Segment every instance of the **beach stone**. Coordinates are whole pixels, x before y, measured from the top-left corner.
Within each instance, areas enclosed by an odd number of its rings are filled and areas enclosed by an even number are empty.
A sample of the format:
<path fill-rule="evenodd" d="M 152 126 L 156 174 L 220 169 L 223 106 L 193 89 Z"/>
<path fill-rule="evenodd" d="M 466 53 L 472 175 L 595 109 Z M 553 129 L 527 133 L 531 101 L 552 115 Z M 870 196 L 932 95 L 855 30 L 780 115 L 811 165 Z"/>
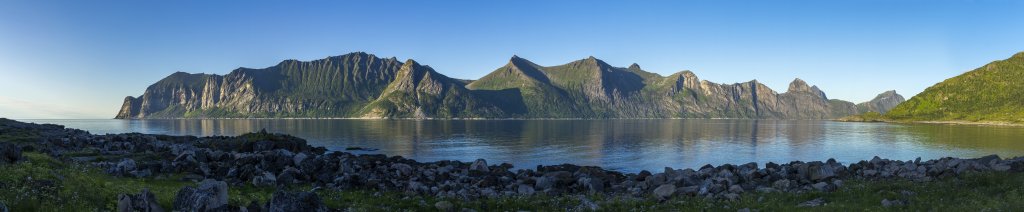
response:
<path fill-rule="evenodd" d="M 298 166 L 306 159 L 310 157 L 307 154 L 303 153 L 299 153 L 294 156 L 293 157 L 293 162 L 295 166 Z"/>
<path fill-rule="evenodd" d="M 303 212 L 307 211 L 324 212 L 328 211 L 327 207 L 322 202 L 317 194 L 309 192 L 287 192 L 279 190 L 274 193 L 271 199 L 267 204 L 268 211 L 293 212 Z"/>
<path fill-rule="evenodd" d="M 815 190 L 823 192 L 827 192 L 832 190 L 830 185 L 828 183 L 824 182 L 819 182 L 811 185 Z"/>
<path fill-rule="evenodd" d="M 667 199 L 673 196 L 676 191 L 676 187 L 673 185 L 669 184 L 665 184 L 656 188 L 653 192 L 658 198 L 663 199 Z"/>
<path fill-rule="evenodd" d="M 228 201 L 227 186 L 226 182 L 208 179 L 201 182 L 198 188 L 189 186 L 183 187 L 177 194 L 173 202 L 173 210 L 178 211 L 207 211 L 226 210 Z"/>
<path fill-rule="evenodd" d="M 526 184 L 519 184 L 517 189 L 517 193 L 521 195 L 532 195 L 535 193 L 535 189 L 531 186 Z"/>
<path fill-rule="evenodd" d="M 744 191 L 744 190 L 741 186 L 737 185 L 733 185 L 729 187 L 728 191 L 732 193 L 743 193 Z"/>
<path fill-rule="evenodd" d="M 772 187 L 779 190 L 784 190 L 782 191 L 788 190 L 791 186 L 791 181 L 786 179 L 780 179 L 782 180 L 778 180 L 773 183 Z"/>
<path fill-rule="evenodd" d="M 277 181 L 277 177 L 272 174 L 272 173 L 268 172 L 264 172 L 260 175 L 256 175 L 258 176 L 253 177 L 251 181 L 254 186 L 271 186 L 276 185 Z"/>
<path fill-rule="evenodd" d="M 454 211 L 454 204 L 448 201 L 439 201 L 434 204 L 435 208 L 439 210 L 440 211 L 445 211 L 447 212 Z"/>
<path fill-rule="evenodd" d="M 823 181 L 828 180 L 836 176 L 835 170 L 830 166 L 823 164 L 811 164 L 808 168 L 809 175 L 809 179 L 813 181 Z"/>
<path fill-rule="evenodd" d="M 904 200 L 894 200 L 884 199 L 881 201 L 881 205 L 884 207 L 897 207 L 906 205 L 908 203 Z"/>
<path fill-rule="evenodd" d="M 797 207 L 815 207 L 820 206 L 825 204 L 825 200 L 821 198 L 817 198 L 815 199 L 798 204 Z"/>
<path fill-rule="evenodd" d="M 600 206 L 584 196 L 580 196 L 580 204 L 575 208 L 579 209 L 576 211 L 596 211 L 600 210 Z"/>
<path fill-rule="evenodd" d="M 402 176 L 408 176 L 412 174 L 414 168 L 411 166 L 407 164 L 401 163 L 396 163 L 391 165 L 391 168 L 396 170 L 399 175 Z"/>
<path fill-rule="evenodd" d="M 490 171 L 488 167 L 487 163 L 485 159 L 478 159 L 470 166 L 470 170 L 473 171 L 477 171 L 486 173 Z"/>
<path fill-rule="evenodd" d="M 122 194 L 118 195 L 117 211 L 122 212 L 130 212 L 134 211 L 145 212 L 163 212 L 164 210 L 159 206 L 157 201 L 155 195 L 148 190 L 148 188 L 145 188 L 138 194 L 133 195 L 129 194 Z M 6 212 L 7 210 L 0 209 L 0 212 Z"/>

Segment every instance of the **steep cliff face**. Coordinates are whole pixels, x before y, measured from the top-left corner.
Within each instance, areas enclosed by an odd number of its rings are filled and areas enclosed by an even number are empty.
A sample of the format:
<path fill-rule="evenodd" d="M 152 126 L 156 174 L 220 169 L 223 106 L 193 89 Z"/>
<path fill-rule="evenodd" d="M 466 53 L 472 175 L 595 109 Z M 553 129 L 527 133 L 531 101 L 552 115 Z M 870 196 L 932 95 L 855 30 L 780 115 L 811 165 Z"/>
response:
<path fill-rule="evenodd" d="M 821 90 L 799 79 L 793 81 L 786 92 L 781 94 L 756 81 L 731 84 L 719 84 L 699 79 L 693 72 L 685 71 L 666 76 L 645 71 L 635 63 L 626 68 L 615 67 L 593 57 L 556 66 L 544 67 L 514 55 L 508 63 L 478 80 L 459 80 L 450 78 L 412 60 L 400 62 L 393 58 L 383 59 L 364 53 L 353 53 L 309 62 L 288 60 L 264 69 L 239 68 L 225 75 L 175 73 L 151 86 L 138 98 L 126 97 L 116 119 L 160 118 L 291 117 L 434 118 L 748 118 L 781 119 L 824 119 L 856 114 L 858 109 L 851 103 L 839 100 L 829 100 Z"/>
<path fill-rule="evenodd" d="M 350 115 L 378 97 L 383 90 L 394 78 L 402 63 L 393 58 L 384 59 L 363 53 L 352 53 L 344 55 L 306 62 L 292 60 L 284 61 L 275 66 L 262 69 L 239 68 L 223 76 L 202 74 L 175 73 L 147 88 L 144 94 L 137 98 L 126 98 L 125 106 L 115 118 L 192 118 L 215 117 L 344 117 Z"/>
<path fill-rule="evenodd" d="M 905 101 L 904 97 L 899 94 L 894 90 L 890 90 L 877 95 L 874 99 L 856 105 L 859 113 L 863 113 L 871 111 L 880 113 L 884 114 L 901 103 Z"/>

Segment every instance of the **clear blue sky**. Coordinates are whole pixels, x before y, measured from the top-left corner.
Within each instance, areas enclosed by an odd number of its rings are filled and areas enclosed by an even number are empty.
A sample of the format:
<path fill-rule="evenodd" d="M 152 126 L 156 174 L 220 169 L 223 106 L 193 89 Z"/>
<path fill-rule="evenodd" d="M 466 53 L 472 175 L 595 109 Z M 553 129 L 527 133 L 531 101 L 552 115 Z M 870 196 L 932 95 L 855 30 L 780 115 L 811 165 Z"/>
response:
<path fill-rule="evenodd" d="M 934 83 L 1024 50 L 1024 4 L 1020 1 L 797 1 L 459 1 L 80 1 L 12 0 L 0 2 L 0 118 L 112 118 L 126 95 L 137 96 L 150 84 L 176 71 L 224 74 L 238 67 L 265 68 L 285 59 L 312 60 L 361 50 L 385 57 L 412 58 L 451 77 L 476 79 L 504 64 L 514 53 L 542 65 L 558 65 L 592 55 L 618 67 L 636 63 L 646 70 L 664 75 L 690 69 L 703 79 L 721 83 L 745 82 L 755 78 L 781 93 L 796 76 L 820 87 L 831 97 L 857 102 L 869 100 L 876 94 L 893 88 L 908 98 Z"/>

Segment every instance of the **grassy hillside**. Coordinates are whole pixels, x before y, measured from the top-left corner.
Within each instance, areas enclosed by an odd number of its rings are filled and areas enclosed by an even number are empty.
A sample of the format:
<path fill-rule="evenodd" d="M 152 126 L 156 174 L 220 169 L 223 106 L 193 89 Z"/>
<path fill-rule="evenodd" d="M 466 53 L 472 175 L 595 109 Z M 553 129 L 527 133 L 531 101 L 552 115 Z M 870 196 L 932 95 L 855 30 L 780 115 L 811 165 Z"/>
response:
<path fill-rule="evenodd" d="M 1024 51 L 1008 59 L 993 62 L 964 74 L 948 79 L 929 88 L 893 109 L 886 114 L 888 118 L 899 121 L 971 121 L 994 122 L 1010 122 L 1017 123 L 1024 122 Z"/>

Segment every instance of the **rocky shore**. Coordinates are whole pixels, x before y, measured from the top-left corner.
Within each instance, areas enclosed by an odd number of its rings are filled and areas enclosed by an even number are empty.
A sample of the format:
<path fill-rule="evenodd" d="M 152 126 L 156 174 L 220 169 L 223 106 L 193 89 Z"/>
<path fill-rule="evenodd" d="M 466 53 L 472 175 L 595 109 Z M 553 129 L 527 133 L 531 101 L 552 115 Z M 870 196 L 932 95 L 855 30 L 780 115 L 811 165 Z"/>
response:
<path fill-rule="evenodd" d="M 224 136 L 203 137 L 156 135 L 134 133 L 98 135 L 57 125 L 24 123 L 0 118 L 0 164 L 17 163 L 22 159 L 22 152 L 40 152 L 62 160 L 92 165 L 101 168 L 111 175 L 129 178 L 177 177 L 183 180 L 199 182 L 197 187 L 183 187 L 174 198 L 174 211 L 330 211 L 313 192 L 288 192 L 281 188 L 309 184 L 313 189 L 364 190 L 401 193 L 405 195 L 465 199 L 479 199 L 511 196 L 601 194 L 613 196 L 648 197 L 664 200 L 679 196 L 693 196 L 726 201 L 737 200 L 743 192 L 830 192 L 842 187 L 847 180 L 868 180 L 903 179 L 922 182 L 958 176 L 971 172 L 1024 172 L 1024 157 L 1004 159 L 994 155 L 972 159 L 945 158 L 924 161 L 920 160 L 904 161 L 876 158 L 851 164 L 841 164 L 834 160 L 784 163 L 707 165 L 698 169 L 677 169 L 667 168 L 655 172 L 623 173 L 590 166 L 562 165 L 527 167 L 514 167 L 509 164 L 492 164 L 485 160 L 420 162 L 398 156 L 360 155 L 310 146 L 302 139 L 287 135 L 259 132 L 230 137 Z M 267 203 L 253 202 L 247 205 L 229 205 L 227 189 L 241 185 L 280 188 Z M 123 194 L 118 197 L 118 208 L 122 210 L 161 211 L 152 193 L 144 191 L 138 194 Z M 449 210 L 443 202 L 438 202 L 437 209 Z"/>

